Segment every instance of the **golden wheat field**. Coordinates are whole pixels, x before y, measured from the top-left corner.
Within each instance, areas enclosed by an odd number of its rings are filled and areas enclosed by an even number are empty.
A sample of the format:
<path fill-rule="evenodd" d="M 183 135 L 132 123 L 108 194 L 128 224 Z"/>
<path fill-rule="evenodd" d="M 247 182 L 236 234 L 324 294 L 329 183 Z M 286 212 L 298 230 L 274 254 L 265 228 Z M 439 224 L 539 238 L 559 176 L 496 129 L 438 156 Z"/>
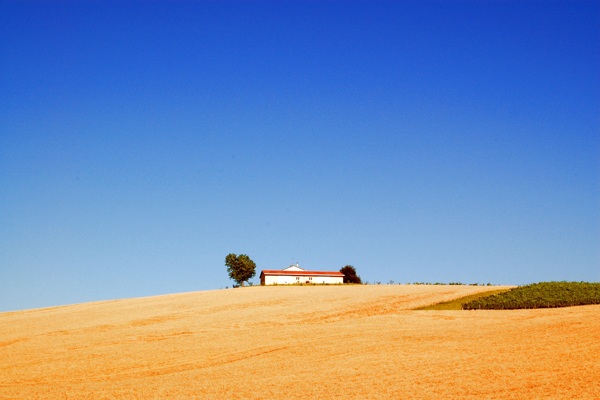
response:
<path fill-rule="evenodd" d="M 0 314 L 0 399 L 368 399 L 600 399 L 600 305 L 555 309 L 503 311 L 416 311 L 410 309 L 499 287 L 390 285 L 366 285 L 362 286 L 327 286 L 253 287 L 81 304 Z"/>

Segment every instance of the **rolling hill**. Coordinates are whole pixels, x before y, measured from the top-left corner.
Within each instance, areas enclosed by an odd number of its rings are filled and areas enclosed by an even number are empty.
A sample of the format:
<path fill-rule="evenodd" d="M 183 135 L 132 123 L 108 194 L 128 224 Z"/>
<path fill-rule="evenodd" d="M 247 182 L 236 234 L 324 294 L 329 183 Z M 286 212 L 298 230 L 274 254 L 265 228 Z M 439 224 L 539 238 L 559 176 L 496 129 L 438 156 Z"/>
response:
<path fill-rule="evenodd" d="M 0 313 L 0 399 L 208 399 L 297 399 L 304 398 L 379 399 L 402 399 L 560 398 L 597 399 L 600 392 L 600 362 L 600 305 L 555 309 L 499 311 L 418 311 L 414 308 L 500 287 L 401 285 L 366 285 L 362 286 L 328 286 L 252 287 L 90 303 L 50 308 Z"/>

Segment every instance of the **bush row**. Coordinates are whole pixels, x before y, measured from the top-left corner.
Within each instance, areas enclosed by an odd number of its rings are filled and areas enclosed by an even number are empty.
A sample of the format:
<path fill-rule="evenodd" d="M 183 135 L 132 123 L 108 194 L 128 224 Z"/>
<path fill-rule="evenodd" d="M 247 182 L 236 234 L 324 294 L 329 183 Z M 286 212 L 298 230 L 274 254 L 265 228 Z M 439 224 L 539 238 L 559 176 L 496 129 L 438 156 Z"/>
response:
<path fill-rule="evenodd" d="M 540 308 L 552 308 L 596 304 L 600 304 L 600 283 L 576 282 L 563 282 L 542 282 L 518 287 L 502 293 L 467 302 L 462 304 L 462 308 L 466 310 L 483 309 L 517 309 Z"/>

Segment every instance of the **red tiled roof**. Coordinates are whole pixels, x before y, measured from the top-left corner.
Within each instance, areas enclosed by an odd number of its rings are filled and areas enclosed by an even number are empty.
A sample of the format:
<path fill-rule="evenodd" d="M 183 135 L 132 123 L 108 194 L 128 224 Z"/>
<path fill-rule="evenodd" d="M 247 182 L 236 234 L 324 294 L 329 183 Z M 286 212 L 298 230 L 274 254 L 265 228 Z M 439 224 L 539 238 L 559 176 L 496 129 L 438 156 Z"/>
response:
<path fill-rule="evenodd" d="M 274 270 L 262 270 L 261 275 L 282 275 L 305 276 L 330 276 L 343 277 L 344 275 L 343 273 L 336 271 L 310 271 L 304 270 L 300 271 Z"/>

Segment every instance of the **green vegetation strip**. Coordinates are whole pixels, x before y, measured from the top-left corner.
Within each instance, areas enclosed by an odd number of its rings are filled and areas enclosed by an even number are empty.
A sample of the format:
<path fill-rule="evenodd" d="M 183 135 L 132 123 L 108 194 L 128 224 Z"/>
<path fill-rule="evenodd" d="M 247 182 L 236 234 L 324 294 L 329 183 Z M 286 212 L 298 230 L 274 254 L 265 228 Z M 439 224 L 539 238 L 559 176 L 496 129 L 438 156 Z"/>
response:
<path fill-rule="evenodd" d="M 600 304 L 600 283 L 576 282 L 542 282 L 515 288 L 505 292 L 463 302 L 462 308 L 466 310 L 485 309 L 505 310 L 512 309 L 551 308 L 596 304 Z"/>
<path fill-rule="evenodd" d="M 449 301 L 418 308 L 415 310 L 462 310 L 462 304 L 467 302 L 501 293 L 506 292 L 511 289 L 499 289 L 475 294 L 463 297 Z"/>

